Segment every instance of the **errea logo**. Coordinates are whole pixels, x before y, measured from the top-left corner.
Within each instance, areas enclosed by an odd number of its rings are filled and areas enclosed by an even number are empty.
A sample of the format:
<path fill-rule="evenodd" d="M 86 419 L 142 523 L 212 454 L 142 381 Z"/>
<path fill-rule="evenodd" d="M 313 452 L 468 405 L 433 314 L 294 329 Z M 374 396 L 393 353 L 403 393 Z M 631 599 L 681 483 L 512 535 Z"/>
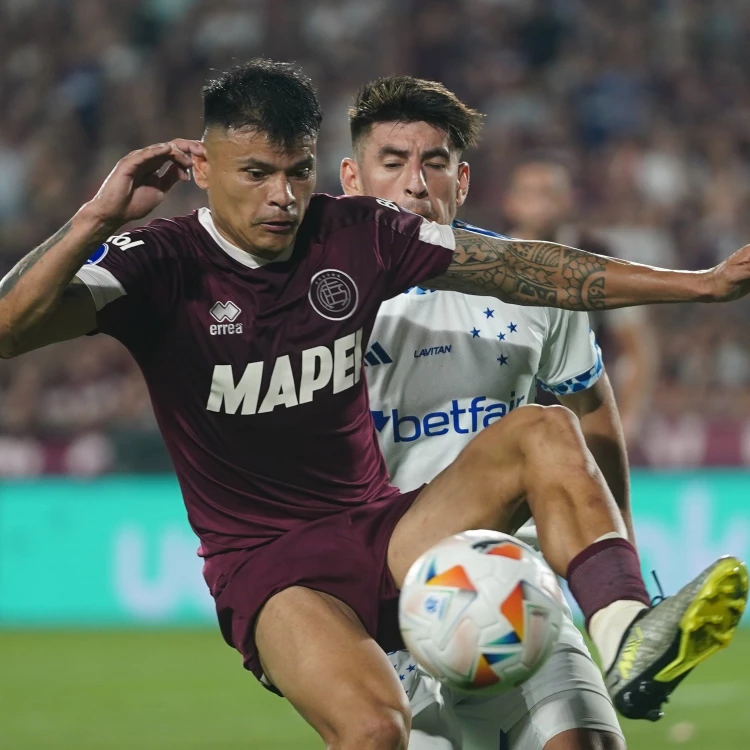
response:
<path fill-rule="evenodd" d="M 232 322 L 237 318 L 241 311 L 241 310 L 236 304 L 231 301 L 225 303 L 219 302 L 215 302 L 210 311 L 213 318 L 219 322 L 227 321 Z"/>
<path fill-rule="evenodd" d="M 234 334 L 241 334 L 243 330 L 243 323 L 233 323 L 241 313 L 241 309 L 233 301 L 221 302 L 216 301 L 210 310 L 210 314 L 219 324 L 212 324 L 209 330 L 211 335 Z"/>

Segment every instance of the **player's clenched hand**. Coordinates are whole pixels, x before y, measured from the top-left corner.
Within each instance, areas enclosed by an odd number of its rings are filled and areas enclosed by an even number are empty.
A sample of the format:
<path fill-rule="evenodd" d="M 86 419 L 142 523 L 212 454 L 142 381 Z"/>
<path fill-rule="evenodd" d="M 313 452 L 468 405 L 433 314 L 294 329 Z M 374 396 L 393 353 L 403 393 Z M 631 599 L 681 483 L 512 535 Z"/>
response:
<path fill-rule="evenodd" d="M 728 258 L 707 272 L 710 285 L 710 295 L 711 301 L 720 302 L 730 301 L 744 296 L 750 293 L 750 245 L 746 245 Z"/>
<path fill-rule="evenodd" d="M 189 180 L 189 169 L 193 163 L 193 155 L 204 153 L 204 146 L 198 141 L 183 139 L 175 139 L 169 142 L 157 144 L 131 152 L 120 160 L 104 182 L 94 198 L 88 204 L 89 212 L 105 224 L 116 226 L 144 217 L 160 204 L 166 194 L 177 182 Z"/>

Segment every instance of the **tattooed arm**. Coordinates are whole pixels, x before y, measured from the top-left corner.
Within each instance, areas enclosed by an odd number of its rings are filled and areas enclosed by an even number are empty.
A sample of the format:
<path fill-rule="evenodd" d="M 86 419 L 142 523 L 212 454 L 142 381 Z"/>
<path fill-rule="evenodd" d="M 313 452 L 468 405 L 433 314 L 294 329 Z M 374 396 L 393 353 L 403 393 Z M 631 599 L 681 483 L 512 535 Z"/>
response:
<path fill-rule="evenodd" d="M 95 304 L 87 287 L 74 278 L 92 252 L 124 223 L 140 218 L 151 212 L 163 199 L 167 191 L 179 181 L 190 179 L 187 170 L 192 164 L 192 155 L 203 153 L 203 146 L 195 141 L 177 139 L 132 152 L 119 161 L 94 198 L 80 209 L 73 218 L 52 237 L 22 259 L 0 283 L 0 357 L 9 358 L 48 344 L 84 335 L 96 328 Z"/>
<path fill-rule="evenodd" d="M 510 303 L 578 310 L 594 310 L 655 303 L 728 301 L 750 293 L 750 246 L 746 246 L 715 268 L 699 272 L 666 270 L 597 255 L 554 243 L 507 239 L 479 234 L 455 227 L 456 248 L 452 264 L 442 276 L 424 283 L 431 288 L 494 296 Z"/>
<path fill-rule="evenodd" d="M 0 282 L 0 357 L 9 358 L 44 345 L 84 335 L 96 328 L 96 312 L 93 299 L 87 288 L 73 277 L 93 251 L 107 236 L 106 229 L 97 232 L 93 222 L 79 213 L 49 239 L 23 258 Z"/>

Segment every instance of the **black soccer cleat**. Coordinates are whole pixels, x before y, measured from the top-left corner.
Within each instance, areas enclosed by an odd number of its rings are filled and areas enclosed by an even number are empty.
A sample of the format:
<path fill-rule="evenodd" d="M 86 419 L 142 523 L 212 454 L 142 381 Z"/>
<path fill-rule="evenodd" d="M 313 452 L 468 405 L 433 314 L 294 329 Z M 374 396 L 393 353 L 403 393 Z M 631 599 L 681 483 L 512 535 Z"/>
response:
<path fill-rule="evenodd" d="M 661 708 L 675 688 L 693 668 L 730 643 L 744 610 L 748 596 L 748 572 L 744 563 L 733 557 L 721 557 L 673 596 L 665 599 L 656 606 L 639 614 L 624 634 L 614 662 L 605 677 L 609 693 L 617 710 L 626 718 L 656 721 L 664 715 Z"/>

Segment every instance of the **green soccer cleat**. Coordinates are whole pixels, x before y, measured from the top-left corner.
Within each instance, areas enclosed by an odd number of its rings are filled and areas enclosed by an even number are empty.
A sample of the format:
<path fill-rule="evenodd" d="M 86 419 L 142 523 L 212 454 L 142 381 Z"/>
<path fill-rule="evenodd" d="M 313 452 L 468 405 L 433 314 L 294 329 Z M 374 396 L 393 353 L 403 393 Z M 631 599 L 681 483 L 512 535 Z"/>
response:
<path fill-rule="evenodd" d="M 735 557 L 721 557 L 673 596 L 666 598 L 656 606 L 640 613 L 626 631 L 612 666 L 606 674 L 606 684 L 615 707 L 626 718 L 656 721 L 663 716 L 661 707 L 676 687 L 692 669 L 730 642 L 742 616 L 748 596 L 748 572 L 744 563 Z"/>

